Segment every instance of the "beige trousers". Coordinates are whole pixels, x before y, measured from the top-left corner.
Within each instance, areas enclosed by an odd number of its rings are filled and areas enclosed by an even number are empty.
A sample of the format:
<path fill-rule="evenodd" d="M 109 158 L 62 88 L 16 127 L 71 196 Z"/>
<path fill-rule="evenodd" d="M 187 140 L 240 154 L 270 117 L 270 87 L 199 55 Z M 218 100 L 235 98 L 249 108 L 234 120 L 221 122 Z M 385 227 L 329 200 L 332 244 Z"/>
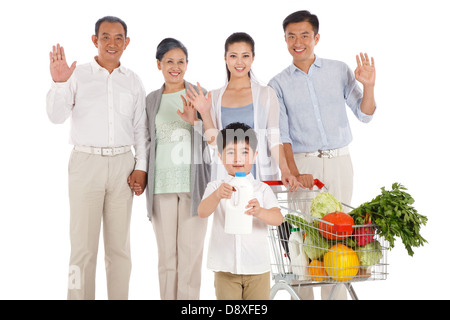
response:
<path fill-rule="evenodd" d="M 214 279 L 215 291 L 217 300 L 269 300 L 270 296 L 270 271 L 262 274 L 250 275 L 240 275 L 227 272 L 214 272 L 215 277 Z"/>
<path fill-rule="evenodd" d="M 130 221 L 133 197 L 132 192 L 127 183 L 127 178 L 134 169 L 135 161 L 132 152 L 110 157 L 104 157 L 81 152 L 73 151 L 69 163 L 70 232 L 71 248 L 69 278 L 68 299 L 95 299 L 95 282 L 96 264 L 101 223 L 103 218 L 103 236 L 105 252 L 105 262 L 107 281 L 108 299 L 127 299 L 131 266 L 130 243 Z"/>
<path fill-rule="evenodd" d="M 203 219 L 197 216 L 190 217 L 190 193 L 172 193 L 168 194 L 154 194 L 152 222 L 157 242 L 158 250 L 158 264 L 160 291 L 161 300 L 199 300 L 200 291 L 202 260 L 204 243 L 207 227 L 207 219 Z"/>
<path fill-rule="evenodd" d="M 350 155 L 345 155 L 332 158 L 306 157 L 301 154 L 294 154 L 294 159 L 299 172 L 303 174 L 312 174 L 315 179 L 318 179 L 324 183 L 327 190 L 341 202 L 350 205 L 353 191 L 353 168 Z M 342 300 L 347 299 L 347 291 L 344 285 L 338 285 L 334 298 L 336 300 Z M 314 298 L 313 288 L 300 288 L 299 294 L 302 299 L 309 300 Z M 305 203 L 300 204 L 296 204 L 293 198 L 297 197 L 301 198 L 301 192 L 294 195 L 289 195 L 291 200 L 289 203 L 293 205 L 295 210 L 304 208 Z M 321 290 L 321 295 L 322 299 L 327 299 L 332 289 L 332 286 L 324 286 Z M 344 211 L 347 211 L 344 206 Z"/>

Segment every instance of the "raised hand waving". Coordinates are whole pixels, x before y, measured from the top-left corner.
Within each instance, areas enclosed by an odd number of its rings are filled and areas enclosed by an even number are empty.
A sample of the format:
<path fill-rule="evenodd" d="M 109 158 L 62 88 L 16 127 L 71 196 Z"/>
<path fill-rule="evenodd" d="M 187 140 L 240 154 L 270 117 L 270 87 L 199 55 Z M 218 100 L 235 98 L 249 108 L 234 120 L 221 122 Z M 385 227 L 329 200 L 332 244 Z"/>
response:
<path fill-rule="evenodd" d="M 369 60 L 367 53 L 363 54 L 364 53 L 360 53 L 360 56 L 356 55 L 357 64 L 357 68 L 355 70 L 355 76 L 356 80 L 360 82 L 364 85 L 373 86 L 375 85 L 375 68 L 374 59 L 373 57 Z"/>
<path fill-rule="evenodd" d="M 181 96 L 183 103 L 183 111 L 177 110 L 177 113 L 180 117 L 182 119 L 186 122 L 192 125 L 196 124 L 195 123 L 198 119 L 196 112 L 196 110 L 192 104 L 192 103 L 186 100 L 182 94 Z"/>
<path fill-rule="evenodd" d="M 74 61 L 70 67 L 68 66 L 65 55 L 63 47 L 62 48 L 58 43 L 57 46 L 53 46 L 53 50 L 50 54 L 50 71 L 52 78 L 54 82 L 66 82 L 71 76 L 76 67 L 76 61 Z"/>
<path fill-rule="evenodd" d="M 188 100 L 202 116 L 203 118 L 203 115 L 209 113 L 212 105 L 211 91 L 210 93 L 209 91 L 206 98 L 199 83 L 197 83 L 197 86 L 199 90 L 199 94 L 197 92 L 191 84 L 190 86 L 190 90 L 186 90 L 186 96 Z"/>

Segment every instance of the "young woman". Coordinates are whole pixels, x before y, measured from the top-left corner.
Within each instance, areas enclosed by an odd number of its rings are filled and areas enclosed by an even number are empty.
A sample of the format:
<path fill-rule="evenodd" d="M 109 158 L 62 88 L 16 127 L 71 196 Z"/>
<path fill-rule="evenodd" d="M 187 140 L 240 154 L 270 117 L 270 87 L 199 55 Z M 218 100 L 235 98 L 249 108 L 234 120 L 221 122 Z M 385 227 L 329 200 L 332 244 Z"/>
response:
<path fill-rule="evenodd" d="M 214 147 L 215 143 L 214 139 L 218 132 L 232 122 L 242 122 L 248 125 L 258 133 L 258 155 L 252 172 L 256 179 L 263 181 L 280 179 L 278 169 L 279 167 L 281 174 L 281 179 L 285 186 L 289 185 L 291 191 L 295 191 L 300 185 L 296 178 L 289 171 L 279 133 L 279 105 L 277 96 L 273 89 L 257 82 L 251 70 L 255 55 L 253 39 L 247 33 L 234 33 L 225 41 L 225 58 L 228 80 L 225 86 L 219 89 L 209 92 L 207 97 L 200 89 L 200 93 L 188 91 L 187 97 L 201 115 L 204 124 L 205 134 L 209 144 Z M 226 175 L 223 166 L 212 165 L 212 180 L 221 179 Z M 217 152 L 213 152 L 214 162 L 218 163 Z"/>
<path fill-rule="evenodd" d="M 165 82 L 160 89 L 152 92 L 145 98 L 149 125 L 150 143 L 147 200 L 148 216 L 152 221 L 158 247 L 160 294 L 162 299 L 199 299 L 203 247 L 207 226 L 207 221 L 198 217 L 197 209 L 210 178 L 210 164 L 203 161 L 203 151 L 209 147 L 202 137 L 202 123 L 197 117 L 197 112 L 184 98 L 189 84 L 184 79 L 188 61 L 188 51 L 180 41 L 167 37 L 158 45 L 156 56 L 158 69 L 162 72 Z M 191 85 L 192 90 L 198 90 Z"/>

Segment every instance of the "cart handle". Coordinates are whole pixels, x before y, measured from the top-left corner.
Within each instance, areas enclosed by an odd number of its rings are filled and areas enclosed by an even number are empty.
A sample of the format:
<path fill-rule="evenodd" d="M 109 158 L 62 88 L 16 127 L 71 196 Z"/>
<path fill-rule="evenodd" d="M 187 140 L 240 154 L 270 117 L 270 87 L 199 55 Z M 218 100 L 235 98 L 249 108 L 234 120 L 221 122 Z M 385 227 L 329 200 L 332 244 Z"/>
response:
<path fill-rule="evenodd" d="M 269 185 L 269 186 L 278 185 L 283 185 L 282 181 L 277 180 L 273 180 L 271 181 L 262 181 L 265 183 Z M 318 179 L 314 179 L 314 185 L 321 189 L 324 187 L 324 183 L 323 183 Z"/>

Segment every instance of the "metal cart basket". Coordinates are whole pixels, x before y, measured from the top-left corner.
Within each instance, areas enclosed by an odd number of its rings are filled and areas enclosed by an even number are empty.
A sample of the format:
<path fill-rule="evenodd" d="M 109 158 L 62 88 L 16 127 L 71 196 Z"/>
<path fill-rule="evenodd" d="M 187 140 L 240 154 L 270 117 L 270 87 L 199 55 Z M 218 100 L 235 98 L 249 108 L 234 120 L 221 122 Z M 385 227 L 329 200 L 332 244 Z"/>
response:
<path fill-rule="evenodd" d="M 301 287 L 333 286 L 328 299 L 333 299 L 338 285 L 343 284 L 347 289 L 352 299 L 359 299 L 351 283 L 374 280 L 385 280 L 387 276 L 387 254 L 388 248 L 384 239 L 380 236 L 376 225 L 358 225 L 331 223 L 325 218 L 320 219 L 314 217 L 310 214 L 311 202 L 319 193 L 328 191 L 322 182 L 316 179 L 314 190 L 302 189 L 294 193 L 285 191 L 280 181 L 266 181 L 272 188 L 276 194 L 285 220 L 282 225 L 277 227 L 269 226 L 269 239 L 271 250 L 271 274 L 274 281 L 270 294 L 270 299 L 273 299 L 279 290 L 287 290 L 293 299 L 300 299 L 298 291 Z M 350 212 L 353 208 L 346 204 L 341 203 L 344 212 Z"/>

